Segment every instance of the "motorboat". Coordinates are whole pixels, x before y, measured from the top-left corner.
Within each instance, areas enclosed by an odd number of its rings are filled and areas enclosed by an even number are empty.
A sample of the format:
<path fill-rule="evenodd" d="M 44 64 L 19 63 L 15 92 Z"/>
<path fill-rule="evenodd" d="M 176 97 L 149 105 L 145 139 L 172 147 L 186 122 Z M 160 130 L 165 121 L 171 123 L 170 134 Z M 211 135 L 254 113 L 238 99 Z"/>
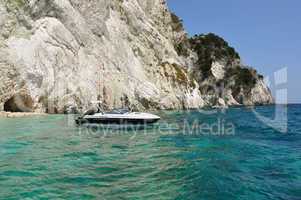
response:
<path fill-rule="evenodd" d="M 160 120 L 160 117 L 156 115 L 148 113 L 136 112 L 132 112 L 127 109 L 117 109 L 107 112 L 102 112 L 100 111 L 96 112 L 92 110 L 87 111 L 86 113 L 76 119 L 76 123 L 79 124 L 85 124 L 89 123 L 96 124 L 152 124 Z"/>

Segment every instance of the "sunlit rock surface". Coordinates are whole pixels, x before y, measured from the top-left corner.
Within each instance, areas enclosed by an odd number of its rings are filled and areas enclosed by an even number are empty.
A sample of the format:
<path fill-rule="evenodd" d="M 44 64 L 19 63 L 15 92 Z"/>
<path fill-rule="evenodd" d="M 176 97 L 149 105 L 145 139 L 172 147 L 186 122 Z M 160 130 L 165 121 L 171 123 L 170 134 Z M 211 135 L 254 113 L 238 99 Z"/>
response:
<path fill-rule="evenodd" d="M 50 0 L 0 0 L 0 110 L 11 107 L 10 103 L 15 96 L 26 97 L 26 102 L 20 103 L 26 107 L 26 111 L 57 113 L 67 112 L 71 108 L 75 110 L 85 109 L 89 107 L 92 101 L 100 100 L 108 108 L 127 106 L 136 109 L 171 109 L 196 108 L 216 104 L 208 95 L 200 90 L 201 83 L 190 75 L 198 56 L 189 47 L 184 45 L 185 55 L 181 55 L 177 45 L 186 40 L 186 35 L 183 29 L 175 29 L 175 24 L 164 0 L 133 0 L 129 1 L 121 0 Z M 263 82 L 258 82 L 247 99 L 236 103 L 231 93 L 228 101 L 217 101 L 229 105 L 241 103 L 251 104 L 269 103 L 273 101 L 268 89 Z M 223 66 L 215 64 L 212 69 L 218 80 L 223 78 Z"/>

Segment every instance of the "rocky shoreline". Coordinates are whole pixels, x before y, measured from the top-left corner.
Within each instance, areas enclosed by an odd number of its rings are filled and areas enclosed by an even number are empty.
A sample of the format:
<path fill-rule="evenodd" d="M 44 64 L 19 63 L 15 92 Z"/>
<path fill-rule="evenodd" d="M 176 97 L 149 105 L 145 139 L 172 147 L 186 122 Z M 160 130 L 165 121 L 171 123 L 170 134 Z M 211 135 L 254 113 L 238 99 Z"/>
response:
<path fill-rule="evenodd" d="M 22 117 L 37 116 L 43 116 L 48 115 L 44 113 L 40 113 L 26 112 L 0 112 L 0 118 L 18 118 Z"/>

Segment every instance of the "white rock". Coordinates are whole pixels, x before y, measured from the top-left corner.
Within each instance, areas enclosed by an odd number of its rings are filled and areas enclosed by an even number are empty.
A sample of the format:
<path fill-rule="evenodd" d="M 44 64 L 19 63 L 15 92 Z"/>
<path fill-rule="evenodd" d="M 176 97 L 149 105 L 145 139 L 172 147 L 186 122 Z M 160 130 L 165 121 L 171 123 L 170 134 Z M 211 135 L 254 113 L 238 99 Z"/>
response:
<path fill-rule="evenodd" d="M 174 41 L 185 34 L 184 32 L 174 33 L 171 26 L 171 16 L 164 0 L 131 0 L 127 1 L 113 0 L 52 0 L 28 0 L 28 8 L 12 6 L 8 1 L 0 1 L 0 82 L 0 110 L 2 110 L 6 102 L 16 94 L 28 94 L 34 103 L 31 109 L 40 112 L 64 112 L 70 105 L 86 108 L 90 105 L 91 101 L 101 100 L 108 107 L 121 107 L 127 105 L 143 109 L 164 108 L 194 108 L 208 105 L 206 94 L 202 95 L 198 89 L 198 85 L 192 84 L 194 80 L 190 80 L 186 70 L 192 68 L 197 56 L 191 52 L 189 58 L 178 56 L 174 46 Z M 254 97 L 253 102 L 269 100 L 270 96 L 260 97 L 263 93 L 268 96 L 268 92 L 262 83 L 253 91 Z M 212 67 L 212 72 L 216 79 L 223 79 L 225 72 L 223 63 L 215 62 Z"/>
<path fill-rule="evenodd" d="M 211 69 L 212 73 L 217 80 L 219 80 L 224 79 L 225 73 L 225 67 L 222 63 L 215 61 L 217 62 L 213 62 L 212 65 Z"/>
<path fill-rule="evenodd" d="M 63 0 L 48 1 L 42 0 L 38 1 L 32 0 L 28 3 L 35 17 L 21 13 L 31 26 L 30 34 L 25 37 L 12 33 L 5 39 L 0 39 L 7 47 L 3 48 L 0 44 L 0 53 L 9 55 L 5 65 L 13 65 L 19 75 L 16 80 L 8 79 L 12 83 L 16 83 L 16 89 L 7 91 L 4 96 L 0 94 L 0 101 L 2 105 L 19 90 L 27 91 L 34 101 L 34 110 L 45 111 L 49 106 L 58 112 L 63 112 L 67 105 L 74 104 L 78 107 L 87 107 L 91 101 L 95 101 L 99 98 L 110 107 L 119 107 L 125 104 L 125 98 L 132 105 L 142 104 L 137 107 L 146 107 L 153 106 L 165 108 L 181 108 L 184 101 L 187 106 L 194 106 L 201 103 L 202 98 L 196 94 L 190 95 L 186 87 L 180 83 L 173 82 L 167 77 L 161 76 L 162 62 L 181 65 L 187 62 L 178 56 L 173 46 L 173 34 L 170 24 L 171 19 L 165 4 L 160 0 L 148 1 L 134 0 L 130 1 L 104 0 L 93 0 L 89 1 L 75 0 L 71 1 Z M 19 23 L 13 12 L 11 19 L 15 20 L 13 29 L 21 29 L 24 25 Z M 12 25 L 3 19 L 2 15 L 0 26 Z M 0 2 L 0 11 L 5 10 L 6 2 Z M 193 102 L 184 100 L 187 95 L 194 98 Z M 145 105 L 138 101 L 142 100 L 152 105 Z M 0 74 L 0 79 L 4 80 L 4 74 Z"/>

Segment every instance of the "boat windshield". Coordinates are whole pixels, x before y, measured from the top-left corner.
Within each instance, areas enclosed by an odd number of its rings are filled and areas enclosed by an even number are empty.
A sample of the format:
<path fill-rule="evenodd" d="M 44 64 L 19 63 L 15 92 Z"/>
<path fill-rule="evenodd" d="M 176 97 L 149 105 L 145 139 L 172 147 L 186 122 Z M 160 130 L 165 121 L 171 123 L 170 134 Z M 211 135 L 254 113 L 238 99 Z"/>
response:
<path fill-rule="evenodd" d="M 125 114 L 129 112 L 129 110 L 127 109 L 115 109 L 113 110 L 105 113 L 110 114 Z"/>

